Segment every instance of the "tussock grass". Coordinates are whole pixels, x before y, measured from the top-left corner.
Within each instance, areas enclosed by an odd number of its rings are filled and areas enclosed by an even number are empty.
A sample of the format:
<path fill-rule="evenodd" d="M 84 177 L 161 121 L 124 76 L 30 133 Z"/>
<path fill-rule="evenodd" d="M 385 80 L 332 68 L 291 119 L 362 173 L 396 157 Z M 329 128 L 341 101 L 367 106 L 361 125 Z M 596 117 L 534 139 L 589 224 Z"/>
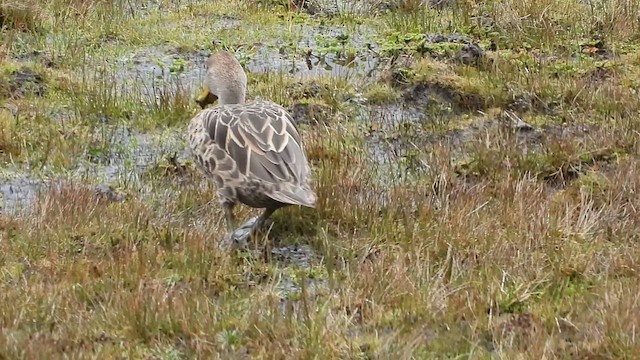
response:
<path fill-rule="evenodd" d="M 38 31 L 41 19 L 40 10 L 36 1 L 23 1 L 3 0 L 0 4 L 0 27 L 4 28 L 8 30 L 13 30 L 22 32 L 29 31 Z"/>
<path fill-rule="evenodd" d="M 638 102 L 638 11 L 627 1 L 581 3 L 561 0 L 529 1 L 458 1 L 436 7 L 414 0 L 383 11 L 348 12 L 356 3 L 312 16 L 289 8 L 288 2 L 206 1 L 144 3 L 133 1 L 47 1 L 18 14 L 13 3 L 2 2 L 3 37 L 0 85 L 0 164 L 0 191 L 0 203 L 11 201 L 16 176 L 30 176 L 37 171 L 46 178 L 26 214 L 0 209 L 0 358 L 76 357 L 117 358 L 455 358 L 632 358 L 638 352 L 640 248 L 638 244 L 640 177 Z M 347 51 L 380 59 L 387 69 L 374 81 L 329 75 L 308 79 L 281 71 L 249 74 L 249 96 L 270 99 L 287 107 L 312 104 L 326 110 L 325 120 L 298 125 L 313 169 L 317 209 L 291 207 L 275 212 L 273 225 L 252 254 L 231 252 L 218 246 L 226 231 L 214 189 L 182 154 L 182 143 L 162 134 L 183 132 L 197 105 L 193 99 L 200 86 L 194 63 L 219 46 L 230 48 L 246 63 L 258 51 L 274 51 L 293 58 L 308 46 L 301 29 L 321 29 L 329 41 L 364 26 L 369 44 L 349 43 Z M 450 58 L 448 45 L 428 44 L 429 34 L 459 33 L 485 50 L 483 60 L 467 66 Z M 171 76 L 151 81 L 129 75 L 156 66 L 171 68 Z M 371 153 L 379 141 L 402 149 L 381 161 Z M 127 195 L 115 202 L 94 186 L 107 183 Z M 376 118 L 373 106 L 408 112 L 389 119 Z M 243 221 L 258 212 L 240 206 L 235 213 Z M 35 28 L 23 32 L 14 24 L 33 18 Z M 426 44 L 448 50 L 438 53 L 422 51 Z M 86 168 L 115 174 L 103 179 Z M 518 127 L 512 119 L 520 119 L 532 127 Z"/>

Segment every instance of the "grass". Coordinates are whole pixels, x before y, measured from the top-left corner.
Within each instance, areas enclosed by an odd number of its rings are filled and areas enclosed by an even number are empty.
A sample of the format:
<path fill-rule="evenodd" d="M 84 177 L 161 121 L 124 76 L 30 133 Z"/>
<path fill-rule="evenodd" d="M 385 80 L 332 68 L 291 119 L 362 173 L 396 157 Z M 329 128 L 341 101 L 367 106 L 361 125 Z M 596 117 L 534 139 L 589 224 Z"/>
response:
<path fill-rule="evenodd" d="M 48 0 L 39 3 L 0 1 L 0 108 L 0 359 L 46 358 L 418 358 L 633 358 L 640 348 L 635 332 L 640 324 L 638 247 L 640 167 L 639 149 L 640 20 L 638 7 L 624 0 L 586 3 L 564 0 L 526 1 L 460 1 L 436 9 L 419 2 L 348 4 L 309 15 L 296 3 L 260 1 L 186 1 L 182 3 L 92 0 L 67 2 Z M 287 208 L 276 213 L 272 229 L 253 255 L 232 252 L 217 246 L 225 233 L 222 210 L 215 199 L 215 191 L 183 153 L 186 124 L 198 110 L 194 100 L 201 86 L 204 56 L 218 48 L 231 49 L 249 70 L 249 98 L 266 97 L 292 110 L 302 108 L 300 129 L 312 167 L 318 200 L 317 209 Z M 486 54 L 468 66 L 456 60 L 465 45 L 454 41 L 432 42 L 434 34 L 458 36 L 480 45 Z M 236 215 L 244 220 L 257 212 L 240 206 Z M 120 198 L 105 196 L 104 184 L 125 195 Z M 533 128 L 515 128 L 514 119 L 521 119 Z M 306 69 L 306 60 L 325 60 Z"/>

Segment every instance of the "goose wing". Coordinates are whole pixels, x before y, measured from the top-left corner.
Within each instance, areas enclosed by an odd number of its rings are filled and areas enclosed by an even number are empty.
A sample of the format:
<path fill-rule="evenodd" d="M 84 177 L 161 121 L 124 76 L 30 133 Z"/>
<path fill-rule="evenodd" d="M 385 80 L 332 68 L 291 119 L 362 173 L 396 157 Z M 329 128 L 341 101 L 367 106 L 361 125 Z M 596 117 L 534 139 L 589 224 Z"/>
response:
<path fill-rule="evenodd" d="M 300 136 L 290 116 L 285 109 L 276 104 L 268 102 L 257 102 L 252 104 L 242 105 L 228 105 L 221 107 L 214 118 L 208 117 L 204 126 L 210 138 L 216 145 L 225 150 L 236 163 L 237 169 L 249 179 L 254 179 L 271 184 L 274 191 L 266 195 L 280 202 L 308 206 L 315 206 L 315 195 L 310 188 L 310 168 L 300 140 Z"/>

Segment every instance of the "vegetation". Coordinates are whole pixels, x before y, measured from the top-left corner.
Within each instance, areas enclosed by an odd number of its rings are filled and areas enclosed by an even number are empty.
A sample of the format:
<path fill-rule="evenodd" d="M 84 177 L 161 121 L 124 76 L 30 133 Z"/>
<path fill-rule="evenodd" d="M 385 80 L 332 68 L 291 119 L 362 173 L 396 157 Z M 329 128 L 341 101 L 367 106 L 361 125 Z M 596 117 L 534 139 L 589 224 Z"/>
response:
<path fill-rule="evenodd" d="M 394 1 L 274 1 L 0 0 L 0 317 L 0 358 L 360 358 L 633 358 L 640 348 L 636 332 L 640 324 L 640 213 L 640 37 L 640 6 L 632 1 L 520 0 Z M 288 208 L 274 215 L 274 225 L 249 253 L 233 252 L 218 245 L 226 230 L 213 186 L 205 181 L 184 151 L 183 133 L 196 108 L 206 56 L 217 48 L 233 51 L 249 72 L 249 96 L 268 98 L 289 108 L 299 124 L 313 168 L 318 209 Z M 249 218 L 257 211 L 241 207 L 238 218 Z"/>

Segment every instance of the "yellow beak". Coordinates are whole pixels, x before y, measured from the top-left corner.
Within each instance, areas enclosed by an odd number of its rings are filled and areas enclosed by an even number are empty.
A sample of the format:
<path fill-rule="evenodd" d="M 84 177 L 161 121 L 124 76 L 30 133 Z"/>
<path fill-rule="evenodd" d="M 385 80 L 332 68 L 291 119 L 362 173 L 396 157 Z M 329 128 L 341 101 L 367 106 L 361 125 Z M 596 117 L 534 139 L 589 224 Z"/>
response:
<path fill-rule="evenodd" d="M 203 110 L 207 105 L 212 104 L 217 100 L 217 96 L 212 93 L 205 87 L 202 92 L 200 96 L 196 99 L 196 101 L 200 106 Z"/>
<path fill-rule="evenodd" d="M 210 93 L 208 89 L 209 88 L 204 87 L 202 92 L 198 98 L 197 97 L 196 102 L 200 103 L 205 101 L 209 95 Z"/>

